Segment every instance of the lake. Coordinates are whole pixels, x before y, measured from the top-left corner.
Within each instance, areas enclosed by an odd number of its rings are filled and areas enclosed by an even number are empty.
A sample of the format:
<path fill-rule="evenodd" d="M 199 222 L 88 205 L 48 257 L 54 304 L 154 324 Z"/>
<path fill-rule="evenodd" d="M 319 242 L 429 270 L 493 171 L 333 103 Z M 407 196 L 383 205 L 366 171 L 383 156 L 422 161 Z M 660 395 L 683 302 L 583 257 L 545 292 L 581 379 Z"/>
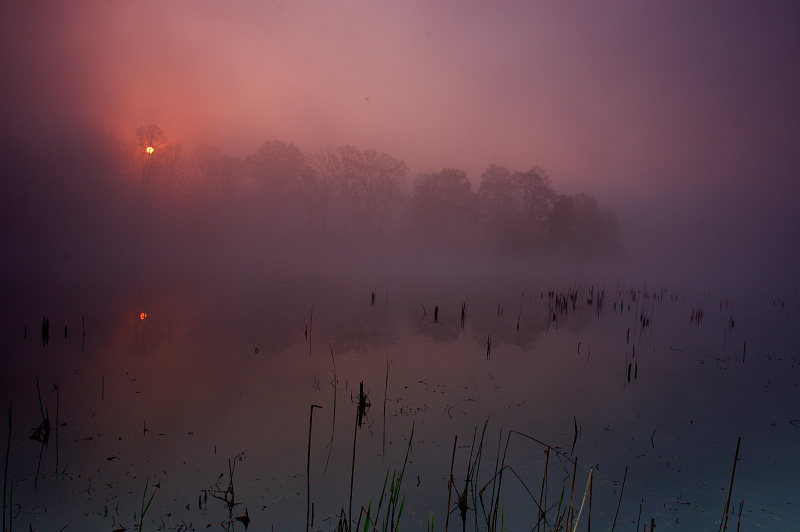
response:
<path fill-rule="evenodd" d="M 800 529 L 800 349 L 798 293 L 767 289 L 659 284 L 568 272 L 535 273 L 521 265 L 460 269 L 428 264 L 377 269 L 374 264 L 334 263 L 296 268 L 242 265 L 93 282 L 60 279 L 8 289 L 2 324 L 3 367 L 0 376 L 3 452 L 9 437 L 7 411 L 12 418 L 7 477 L 14 530 L 131 530 L 138 524 L 143 501 L 155 493 L 142 521 L 146 530 L 244 529 L 246 519 L 255 530 L 299 530 L 306 523 L 308 493 L 313 507 L 313 530 L 335 530 L 341 513 L 357 520 L 362 507 L 375 514 L 387 473 L 403 470 L 401 530 L 424 530 L 431 519 L 435 530 L 444 530 L 448 507 L 450 530 L 463 527 L 457 498 L 467 485 L 466 530 L 485 530 L 494 505 L 506 530 L 535 530 L 543 508 L 542 530 L 581 516 L 578 530 L 641 529 L 718 529 L 730 491 L 728 528 L 792 530 Z M 49 321 L 49 340 L 43 345 L 44 319 Z M 591 471 L 591 503 L 586 489 Z"/>

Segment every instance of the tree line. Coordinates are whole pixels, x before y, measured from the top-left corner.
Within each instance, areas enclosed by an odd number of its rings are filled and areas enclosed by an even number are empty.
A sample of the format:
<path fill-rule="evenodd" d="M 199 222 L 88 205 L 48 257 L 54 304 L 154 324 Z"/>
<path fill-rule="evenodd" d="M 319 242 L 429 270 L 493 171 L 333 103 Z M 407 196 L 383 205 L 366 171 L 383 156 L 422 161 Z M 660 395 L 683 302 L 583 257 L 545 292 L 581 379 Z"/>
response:
<path fill-rule="evenodd" d="M 179 142 L 172 142 L 156 124 L 138 128 L 127 153 L 132 181 L 140 183 L 143 201 L 168 207 L 170 212 L 205 220 L 207 225 L 238 230 L 245 223 L 253 232 L 276 237 L 282 234 L 292 238 L 300 235 L 331 243 L 399 243 L 428 248 L 488 250 L 495 252 L 522 254 L 563 250 L 588 255 L 620 249 L 618 220 L 612 209 L 600 207 L 594 198 L 586 194 L 557 194 L 546 171 L 536 166 L 524 171 L 512 171 L 501 165 L 491 164 L 482 174 L 476 190 L 465 171 L 453 167 L 420 174 L 410 182 L 408 165 L 388 154 L 347 145 L 307 154 L 288 141 L 266 141 L 247 157 L 229 156 L 207 143 L 186 154 Z"/>

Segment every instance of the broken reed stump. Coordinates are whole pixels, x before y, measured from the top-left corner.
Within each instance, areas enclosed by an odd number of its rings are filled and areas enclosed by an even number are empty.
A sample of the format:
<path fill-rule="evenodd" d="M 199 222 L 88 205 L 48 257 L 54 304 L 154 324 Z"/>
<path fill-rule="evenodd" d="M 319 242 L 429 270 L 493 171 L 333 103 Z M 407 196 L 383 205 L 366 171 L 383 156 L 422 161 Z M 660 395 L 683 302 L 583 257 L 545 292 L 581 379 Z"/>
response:
<path fill-rule="evenodd" d="M 363 384 L 362 380 L 359 387 L 358 406 L 358 427 L 361 428 L 363 421 L 363 419 L 366 415 L 367 409 L 372 405 L 367 399 L 367 397 L 364 393 Z"/>

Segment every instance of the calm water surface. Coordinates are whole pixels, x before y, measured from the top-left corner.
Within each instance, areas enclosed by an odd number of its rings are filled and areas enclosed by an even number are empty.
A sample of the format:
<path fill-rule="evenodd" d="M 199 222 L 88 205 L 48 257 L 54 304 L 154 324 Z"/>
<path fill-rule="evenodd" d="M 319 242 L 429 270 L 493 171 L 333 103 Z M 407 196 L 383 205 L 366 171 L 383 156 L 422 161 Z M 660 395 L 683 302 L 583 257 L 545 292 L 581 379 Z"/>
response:
<path fill-rule="evenodd" d="M 800 528 L 800 346 L 798 294 L 763 291 L 751 294 L 603 281 L 530 279 L 509 275 L 415 279 L 308 277 L 297 275 L 265 276 L 245 285 L 212 278 L 129 290 L 98 287 L 90 292 L 39 295 L 5 311 L 2 327 L 4 356 L 0 385 L 3 451 L 8 434 L 5 413 L 13 412 L 7 485 L 12 486 L 14 530 L 111 530 L 136 526 L 146 481 L 159 487 L 144 520 L 146 529 L 244 529 L 211 490 L 229 485 L 229 463 L 234 465 L 235 517 L 247 513 L 255 530 L 298 530 L 305 524 L 309 414 L 314 404 L 309 478 L 315 530 L 334 530 L 338 513 L 349 506 L 354 431 L 356 435 L 353 511 L 378 502 L 386 470 L 400 469 L 410 441 L 411 449 L 402 488 L 406 501 L 401 523 L 407 530 L 422 530 L 431 515 L 437 530 L 444 530 L 451 456 L 457 438 L 451 511 L 464 484 L 474 437 L 486 426 L 482 459 L 474 483 L 488 501 L 498 448 L 506 451 L 501 500 L 507 530 L 536 528 L 536 502 L 544 492 L 547 507 L 556 505 L 563 486 L 568 499 L 577 458 L 573 503 L 578 507 L 592 469 L 591 528 L 607 531 L 616 517 L 617 527 L 629 530 L 654 520 L 658 529 L 716 530 L 722 517 L 739 436 L 741 440 L 731 499 L 729 526 L 741 519 L 742 529 L 793 530 Z M 29 437 L 42 420 L 43 409 L 53 426 L 46 446 Z M 355 430 L 361 381 L 370 404 L 360 429 Z M 42 346 L 42 317 L 49 318 L 49 342 Z M 475 529 L 476 509 L 469 508 L 466 529 Z M 463 526 L 457 509 L 450 516 L 452 530 Z M 484 513 L 478 502 L 477 527 L 485 530 Z"/>

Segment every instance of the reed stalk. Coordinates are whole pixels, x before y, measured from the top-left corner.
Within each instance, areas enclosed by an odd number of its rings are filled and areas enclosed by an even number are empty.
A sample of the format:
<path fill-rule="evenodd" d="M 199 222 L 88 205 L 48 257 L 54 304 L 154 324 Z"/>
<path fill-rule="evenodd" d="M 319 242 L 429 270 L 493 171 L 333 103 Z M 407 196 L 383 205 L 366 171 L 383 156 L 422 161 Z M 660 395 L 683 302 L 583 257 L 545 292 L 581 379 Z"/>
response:
<path fill-rule="evenodd" d="M 636 523 L 636 529 L 638 532 L 640 523 L 643 503 L 643 498 L 640 502 L 639 511 Z"/>
<path fill-rule="evenodd" d="M 11 512 L 10 503 L 7 503 L 8 498 L 7 497 L 8 471 L 12 426 L 12 410 L 11 405 L 9 405 L 8 416 L 8 432 L 7 449 L 5 457 L 3 492 L 3 505 L 2 528 L 2 532 L 10 531 L 10 524 L 8 530 L 6 527 L 6 523 L 7 507 L 9 511 L 9 517 Z"/>
<path fill-rule="evenodd" d="M 574 511 L 573 504 L 573 500 L 575 480 L 577 469 L 577 457 L 573 457 L 573 470 L 571 483 L 570 496 L 566 524 L 567 530 L 569 530 L 573 515 Z"/>
<path fill-rule="evenodd" d="M 357 433 L 359 425 L 360 414 L 357 410 L 354 426 L 353 449 L 351 466 L 350 489 L 349 497 L 348 518 L 348 531 L 350 527 L 352 522 L 352 504 L 353 496 L 354 476 L 354 472 L 356 452 Z"/>
<path fill-rule="evenodd" d="M 546 507 L 546 503 L 543 501 L 546 496 L 546 485 L 547 473 L 549 461 L 550 447 L 548 446 L 545 452 L 546 460 L 542 481 L 538 506 L 537 528 L 537 532 L 540 530 L 540 526 L 541 522 L 545 517 L 545 512 L 544 507 Z"/>
<path fill-rule="evenodd" d="M 59 457 L 59 419 L 60 397 L 59 384 L 53 384 L 56 394 L 57 401 L 56 406 L 56 411 L 55 442 L 56 451 L 55 470 L 55 474 L 58 475 Z"/>
<path fill-rule="evenodd" d="M 490 501 L 490 515 L 488 516 L 487 523 L 492 530 L 493 517 L 492 519 L 493 510 L 495 503 L 495 490 L 497 487 L 497 500 L 499 500 L 499 489 L 498 476 L 500 472 L 498 468 L 500 463 L 500 450 L 502 446 L 502 426 L 500 429 L 494 474 L 492 478 L 492 491 Z"/>
<path fill-rule="evenodd" d="M 332 426 L 331 437 L 327 445 L 329 449 L 325 466 L 324 472 L 326 474 L 332 451 L 332 446 L 335 434 L 336 420 L 336 409 L 338 389 L 338 378 L 335 364 L 335 360 L 331 345 L 329 343 L 329 348 L 333 366 L 333 380 L 332 384 L 334 389 L 333 405 Z"/>
<path fill-rule="evenodd" d="M 613 532 L 615 528 L 616 521 L 618 516 L 625 485 L 627 475 L 628 467 L 626 464 L 626 466 L 623 478 L 622 485 L 619 498 L 617 507 L 612 525 L 611 532 Z"/>
<path fill-rule="evenodd" d="M 312 404 L 310 408 L 309 431 L 308 442 L 307 465 L 307 522 L 306 531 L 309 531 L 311 524 L 310 517 L 311 513 L 310 472 L 311 444 L 311 440 L 313 420 L 313 414 L 314 408 L 322 408 L 321 406 Z"/>
<path fill-rule="evenodd" d="M 575 520 L 573 528 L 573 532 L 576 532 L 578 527 L 583 508 L 586 501 L 587 494 L 590 490 L 591 483 L 593 474 L 593 468 L 590 468 L 589 475 L 583 498 L 579 509 L 578 514 Z"/>
<path fill-rule="evenodd" d="M 386 431 L 386 408 L 388 388 L 389 372 L 389 365 L 388 354 L 386 360 L 386 367 L 385 384 L 383 400 L 383 418 L 382 441 L 382 453 L 381 457 L 383 462 L 385 458 Z"/>
<path fill-rule="evenodd" d="M 454 440 L 453 450 L 451 458 L 451 463 L 449 479 L 448 486 L 448 494 L 446 512 L 445 528 L 445 532 L 449 531 L 448 530 L 449 524 L 450 506 L 452 487 L 454 483 L 453 473 L 454 461 L 457 443 L 457 435 L 456 433 Z"/>
<path fill-rule="evenodd" d="M 725 532 L 727 525 L 727 520 L 734 479 L 736 464 L 738 460 L 738 454 L 740 446 L 741 441 L 741 437 L 738 437 L 734 460 L 730 482 L 728 494 L 726 502 L 724 508 L 724 513 L 719 527 L 720 532 Z"/>
<path fill-rule="evenodd" d="M 593 486 L 593 478 L 590 474 L 589 481 L 589 502 L 587 518 L 587 532 L 590 532 L 591 528 L 591 510 L 592 506 Z"/>

